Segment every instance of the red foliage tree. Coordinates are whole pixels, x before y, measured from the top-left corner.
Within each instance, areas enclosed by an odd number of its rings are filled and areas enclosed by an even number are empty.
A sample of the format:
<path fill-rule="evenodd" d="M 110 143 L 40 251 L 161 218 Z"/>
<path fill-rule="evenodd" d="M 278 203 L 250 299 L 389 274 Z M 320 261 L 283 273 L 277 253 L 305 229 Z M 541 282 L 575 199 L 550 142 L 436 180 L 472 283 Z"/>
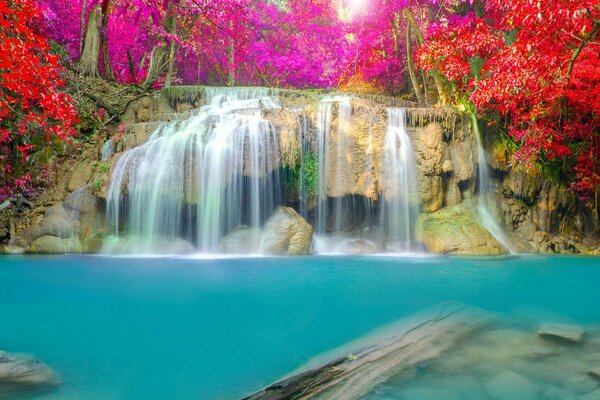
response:
<path fill-rule="evenodd" d="M 444 24 L 437 24 L 428 31 L 426 42 L 417 52 L 417 59 L 424 69 L 436 68 L 454 85 L 454 96 L 471 102 L 481 112 L 495 112 L 507 121 L 509 134 L 519 147 L 515 154 L 515 160 L 530 166 L 536 163 L 559 167 L 564 172 L 572 172 L 568 179 L 581 196 L 587 198 L 600 191 L 600 28 L 600 4 L 593 0 L 549 0 L 544 2 L 487 0 L 483 5 L 476 3 L 470 12 L 452 15 Z"/>
<path fill-rule="evenodd" d="M 29 23 L 37 16 L 37 10 L 32 0 L 0 0 L 0 168 L 2 172 L 0 179 L 0 200 L 11 195 L 18 190 L 26 190 L 26 185 L 31 179 L 28 168 L 35 155 L 57 143 L 67 141 L 75 134 L 74 126 L 77 121 L 77 114 L 69 96 L 59 92 L 59 88 L 63 83 L 59 76 L 62 68 L 58 65 L 59 57 L 50 53 L 50 47 L 46 39 L 32 30 Z"/>

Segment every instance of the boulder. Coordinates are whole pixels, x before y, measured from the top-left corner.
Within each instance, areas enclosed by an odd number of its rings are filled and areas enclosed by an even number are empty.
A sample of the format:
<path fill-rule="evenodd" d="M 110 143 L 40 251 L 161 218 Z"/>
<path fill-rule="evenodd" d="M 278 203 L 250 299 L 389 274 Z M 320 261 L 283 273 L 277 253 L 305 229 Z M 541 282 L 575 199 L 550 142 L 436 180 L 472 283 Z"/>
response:
<path fill-rule="evenodd" d="M 465 201 L 461 205 L 442 209 L 434 213 L 421 215 L 417 223 L 416 234 L 417 240 L 422 242 L 430 253 L 441 254 L 466 255 L 499 255 L 508 253 L 507 249 L 484 228 L 479 222 L 472 203 Z"/>
<path fill-rule="evenodd" d="M 310 254 L 312 241 L 313 229 L 311 225 L 294 210 L 288 207 L 279 207 L 267 222 L 265 226 L 263 236 L 261 242 L 261 253 L 269 255 L 305 255 Z"/>
<path fill-rule="evenodd" d="M 538 330 L 537 335 L 544 339 L 555 340 L 570 342 L 580 342 L 582 338 L 584 331 L 581 327 L 575 325 L 561 324 L 554 324 L 545 324 L 541 326 Z"/>
<path fill-rule="evenodd" d="M 76 189 L 66 197 L 63 203 L 65 209 L 76 211 L 79 213 L 96 213 L 100 211 L 100 199 L 92 193 L 92 188 L 90 184 Z"/>
<path fill-rule="evenodd" d="M 252 229 L 244 225 L 240 225 L 223 238 L 221 245 L 221 251 L 225 253 L 234 254 L 245 254 L 256 253 L 261 241 L 262 232 L 258 229 Z"/>
<path fill-rule="evenodd" d="M 82 252 L 82 247 L 78 238 L 63 239 L 55 236 L 45 235 L 33 241 L 27 250 L 29 253 L 40 254 L 55 254 L 78 253 Z"/>
<path fill-rule="evenodd" d="M 15 355 L 0 351 L 0 384 L 36 385 L 45 384 L 50 384 L 55 383 L 56 378 L 54 372 L 47 366 L 40 361 L 30 356 Z"/>
<path fill-rule="evenodd" d="M 35 224 L 22 234 L 23 239 L 28 243 L 30 243 L 43 236 L 55 236 L 61 238 L 69 238 L 75 235 L 79 226 L 77 216 L 65 209 L 62 203 L 58 203 L 47 209 L 43 220 L 37 224 Z"/>
<path fill-rule="evenodd" d="M 488 393 L 493 399 L 500 400 L 528 400 L 537 398 L 538 394 L 538 387 L 521 375 L 511 371 L 506 371 L 493 378 L 485 385 Z"/>

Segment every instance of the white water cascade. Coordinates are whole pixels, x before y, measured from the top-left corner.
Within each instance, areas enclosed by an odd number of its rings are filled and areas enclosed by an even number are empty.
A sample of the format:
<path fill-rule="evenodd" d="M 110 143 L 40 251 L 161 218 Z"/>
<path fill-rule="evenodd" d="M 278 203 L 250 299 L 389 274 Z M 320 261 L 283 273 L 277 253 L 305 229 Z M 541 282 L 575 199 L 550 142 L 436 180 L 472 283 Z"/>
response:
<path fill-rule="evenodd" d="M 195 111 L 193 116 L 183 121 L 174 121 L 164 124 L 153 133 L 147 143 L 126 152 L 119 160 L 114 170 L 107 198 L 107 215 L 112 224 L 115 236 L 124 234 L 137 239 L 130 250 L 137 252 L 156 252 L 167 244 L 183 239 L 192 244 L 198 252 L 219 252 L 219 245 L 223 235 L 240 225 L 257 228 L 272 214 L 274 208 L 281 203 L 278 174 L 279 156 L 277 133 L 269 121 L 261 117 L 262 107 L 278 107 L 278 100 L 271 89 L 253 88 L 206 88 L 204 101 L 207 105 Z"/>
<path fill-rule="evenodd" d="M 398 108 L 387 108 L 388 122 L 384 145 L 383 192 L 384 199 L 381 216 L 381 224 L 387 244 L 388 250 L 401 251 L 413 250 L 415 246 L 414 233 L 416 221 L 420 213 L 420 204 L 418 196 L 418 182 L 416 176 L 416 163 L 412 146 L 406 127 L 406 110 Z"/>
<path fill-rule="evenodd" d="M 369 205 L 363 204 L 356 204 L 352 196 L 347 196 L 347 191 L 351 184 L 348 172 L 352 171 L 352 165 L 348 156 L 353 146 L 350 129 L 350 121 L 352 113 L 351 97 L 339 95 L 325 98 L 319 103 L 317 118 L 317 148 L 319 176 L 319 187 L 315 231 L 322 234 L 328 232 L 339 234 L 343 232 L 345 221 L 345 211 L 349 210 L 370 209 Z M 334 111 L 337 111 L 337 118 L 334 120 Z"/>
<path fill-rule="evenodd" d="M 492 190 L 489 170 L 477 117 L 474 113 L 470 113 L 477 141 L 478 166 L 479 170 L 478 176 L 479 194 L 479 200 L 477 206 L 477 213 L 483 227 L 489 231 L 492 236 L 512 253 L 515 252 L 506 233 L 499 223 L 498 219 L 491 211 L 489 196 Z"/>

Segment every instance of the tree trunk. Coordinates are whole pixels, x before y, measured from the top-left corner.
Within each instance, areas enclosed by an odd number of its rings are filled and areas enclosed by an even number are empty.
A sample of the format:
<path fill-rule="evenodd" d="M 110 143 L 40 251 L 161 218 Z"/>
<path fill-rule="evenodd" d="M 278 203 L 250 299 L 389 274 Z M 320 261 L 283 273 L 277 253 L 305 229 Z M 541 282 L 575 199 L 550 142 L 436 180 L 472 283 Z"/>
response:
<path fill-rule="evenodd" d="M 236 82 L 235 65 L 235 41 L 231 38 L 229 39 L 228 54 L 228 69 L 227 86 L 234 86 Z M 233 23 L 231 20 L 230 27 L 233 31 Z"/>
<path fill-rule="evenodd" d="M 103 0 L 102 5 L 102 17 L 101 40 L 102 52 L 104 64 L 106 78 L 110 80 L 115 80 L 114 73 L 111 65 L 108 50 L 108 42 L 107 35 L 109 16 L 109 0 Z"/>
<path fill-rule="evenodd" d="M 84 45 L 78 65 L 78 70 L 86 76 L 99 77 L 98 68 L 98 60 L 100 52 L 101 42 L 101 34 L 102 14 L 100 9 L 96 7 L 96 9 L 88 13 L 87 25 Z"/>
<path fill-rule="evenodd" d="M 422 94 L 419 85 L 413 62 L 412 54 L 411 39 L 411 26 L 407 23 L 406 32 L 406 47 L 407 65 L 411 82 L 412 84 L 417 101 L 420 105 L 424 103 Z"/>
<path fill-rule="evenodd" d="M 145 88 L 149 88 L 153 86 L 167 69 L 169 64 L 169 59 L 168 46 L 164 42 L 159 44 L 155 45 L 151 53 L 147 76 L 143 85 Z M 166 32 L 174 32 L 174 25 L 175 18 L 168 9 L 164 22 L 164 27 Z"/>
<path fill-rule="evenodd" d="M 164 71 L 168 63 L 166 47 L 162 44 L 154 46 L 152 50 L 147 74 L 143 85 L 145 88 L 149 88 L 153 86 L 158 80 Z"/>
<path fill-rule="evenodd" d="M 87 6 L 88 0 L 83 0 L 81 12 L 80 17 L 80 30 L 79 51 L 79 55 L 81 56 L 83 51 L 85 38 L 86 34 L 86 18 Z"/>
<path fill-rule="evenodd" d="M 174 68 L 175 46 L 175 40 L 172 39 L 170 43 L 170 47 L 168 59 L 168 69 L 165 82 L 165 86 L 171 86 L 174 72 Z M 175 14 L 174 19 L 172 25 L 171 34 L 175 34 L 177 27 L 177 17 Z"/>
<path fill-rule="evenodd" d="M 411 10 L 407 8 L 403 8 L 403 14 L 405 19 L 410 26 L 418 40 L 419 44 L 424 44 L 424 37 L 418 26 L 416 22 L 413 14 Z M 437 69 L 431 69 L 431 75 L 432 75 L 438 91 L 439 97 L 440 102 L 444 105 L 448 103 L 448 99 L 444 89 L 443 83 L 440 75 Z"/>
<path fill-rule="evenodd" d="M 134 82 L 137 80 L 136 77 L 134 62 L 131 53 L 130 49 L 127 50 L 127 55 L 129 71 L 131 77 Z"/>

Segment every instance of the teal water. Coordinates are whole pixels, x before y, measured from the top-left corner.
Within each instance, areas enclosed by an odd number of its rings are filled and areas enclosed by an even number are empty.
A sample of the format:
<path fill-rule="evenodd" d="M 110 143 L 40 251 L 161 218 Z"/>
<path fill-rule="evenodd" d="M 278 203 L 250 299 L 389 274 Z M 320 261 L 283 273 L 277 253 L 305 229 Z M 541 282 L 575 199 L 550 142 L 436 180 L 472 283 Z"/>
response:
<path fill-rule="evenodd" d="M 33 353 L 60 374 L 62 383 L 55 389 L 21 394 L 19 398 L 64 399 L 235 399 L 259 389 L 298 368 L 314 356 L 345 344 L 377 328 L 443 301 L 454 300 L 525 321 L 534 318 L 592 326 L 600 323 L 600 259 L 580 257 L 518 257 L 501 260 L 483 260 L 425 257 L 332 257 L 205 259 L 167 258 L 125 258 L 67 256 L 63 257 L 0 257 L 0 350 Z"/>

